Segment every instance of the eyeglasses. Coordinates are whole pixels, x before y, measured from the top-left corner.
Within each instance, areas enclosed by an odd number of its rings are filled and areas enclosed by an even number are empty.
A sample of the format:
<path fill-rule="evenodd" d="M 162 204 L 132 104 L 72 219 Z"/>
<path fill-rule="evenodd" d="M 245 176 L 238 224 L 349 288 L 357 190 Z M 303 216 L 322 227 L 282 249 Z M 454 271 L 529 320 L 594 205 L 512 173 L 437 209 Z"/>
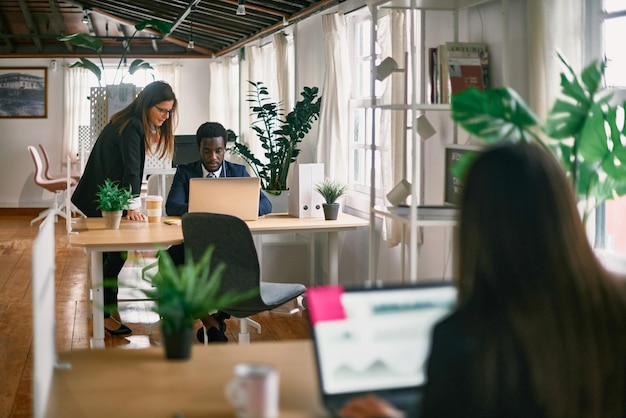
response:
<path fill-rule="evenodd" d="M 170 116 L 173 109 L 170 110 L 161 108 L 155 105 L 154 107 L 160 112 L 160 116 L 166 116 L 167 114 L 168 118 Z"/>

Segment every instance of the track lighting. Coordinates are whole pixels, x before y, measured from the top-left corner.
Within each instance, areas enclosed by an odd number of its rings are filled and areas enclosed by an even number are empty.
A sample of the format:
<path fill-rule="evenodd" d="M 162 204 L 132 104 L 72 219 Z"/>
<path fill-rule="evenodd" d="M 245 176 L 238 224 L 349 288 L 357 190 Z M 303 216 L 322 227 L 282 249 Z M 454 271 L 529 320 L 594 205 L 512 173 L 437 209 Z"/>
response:
<path fill-rule="evenodd" d="M 89 23 L 88 12 L 87 10 L 83 9 L 83 13 L 82 22 L 83 24 L 87 24 Z"/>
<path fill-rule="evenodd" d="M 245 0 L 239 0 L 239 3 L 235 14 L 241 16 L 246 15 L 245 4 Z"/>
<path fill-rule="evenodd" d="M 194 49 L 195 45 L 193 37 L 193 22 L 190 17 L 190 35 L 187 47 L 189 49 Z"/>

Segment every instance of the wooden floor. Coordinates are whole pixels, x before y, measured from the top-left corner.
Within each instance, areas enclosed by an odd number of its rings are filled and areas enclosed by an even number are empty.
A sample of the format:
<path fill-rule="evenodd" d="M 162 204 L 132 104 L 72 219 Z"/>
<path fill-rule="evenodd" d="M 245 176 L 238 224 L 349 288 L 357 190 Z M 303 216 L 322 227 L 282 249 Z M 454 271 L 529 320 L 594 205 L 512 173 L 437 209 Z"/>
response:
<path fill-rule="evenodd" d="M 32 417 L 31 387 L 32 383 L 32 357 L 31 244 L 38 231 L 37 225 L 30 227 L 30 221 L 37 215 L 19 216 L 5 216 L 0 211 L 0 418 Z M 57 352 L 89 348 L 89 339 L 92 331 L 86 285 L 86 259 L 83 249 L 68 246 L 64 221 L 59 221 L 56 226 L 56 345 Z M 126 337 L 112 337 L 107 335 L 105 341 L 107 349 L 138 349 L 159 344 L 159 329 L 155 324 L 158 318 L 150 309 L 150 302 L 120 302 L 120 315 L 133 331 L 133 335 Z M 273 312 L 266 312 L 251 318 L 261 323 L 262 333 L 258 334 L 251 329 L 251 341 L 310 339 L 309 328 L 304 314 L 298 313 L 290 315 Z M 144 254 L 136 253 L 127 262 L 124 273 L 128 277 L 133 275 L 133 268 L 138 269 L 142 264 Z M 230 318 L 227 322 L 228 344 L 237 344 L 238 321 Z"/>

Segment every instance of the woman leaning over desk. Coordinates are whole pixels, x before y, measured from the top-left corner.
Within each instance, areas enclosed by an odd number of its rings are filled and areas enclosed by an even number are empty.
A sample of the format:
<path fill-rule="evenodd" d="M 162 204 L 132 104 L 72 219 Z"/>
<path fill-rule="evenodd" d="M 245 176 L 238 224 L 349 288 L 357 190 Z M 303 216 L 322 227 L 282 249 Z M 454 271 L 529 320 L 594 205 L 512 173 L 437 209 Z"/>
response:
<path fill-rule="evenodd" d="M 108 178 L 119 183 L 120 187 L 130 187 L 133 194 L 140 195 L 146 151 L 162 158 L 172 155 L 174 143 L 174 131 L 177 121 L 177 100 L 170 85 L 161 81 L 156 81 L 147 85 L 130 105 L 114 115 L 99 136 L 93 147 L 81 178 L 72 196 L 72 201 L 87 217 L 100 217 L 101 213 L 95 201 L 99 186 Z M 128 335 L 133 332 L 121 321 L 117 308 L 118 276 L 127 257 L 127 252 L 104 252 L 103 262 L 105 330 L 113 335 Z M 145 216 L 140 210 L 141 202 L 139 196 L 133 200 L 126 213 L 127 219 L 134 221 L 146 221 Z"/>
<path fill-rule="evenodd" d="M 458 281 L 459 297 L 457 310 L 435 327 L 420 417 L 546 417 L 626 417 L 626 301 L 623 284 L 603 269 L 591 249 L 577 209 L 571 186 L 554 157 L 537 144 L 506 144 L 489 148 L 477 158 L 467 175 L 461 209 L 459 244 L 460 258 Z M 341 417 L 395 417 L 403 415 L 373 395 L 350 401 L 341 412 Z"/>

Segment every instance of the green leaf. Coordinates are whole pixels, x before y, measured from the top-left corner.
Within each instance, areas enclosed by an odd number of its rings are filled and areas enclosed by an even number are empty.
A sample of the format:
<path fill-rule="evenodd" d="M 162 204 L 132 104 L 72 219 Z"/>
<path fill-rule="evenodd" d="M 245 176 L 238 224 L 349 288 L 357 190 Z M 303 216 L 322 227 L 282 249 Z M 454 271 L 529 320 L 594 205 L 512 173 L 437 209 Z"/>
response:
<path fill-rule="evenodd" d="M 608 139 L 604 126 L 604 115 L 602 111 L 599 107 L 594 105 L 591 110 L 589 118 L 585 120 L 585 124 L 582 128 L 578 142 L 578 150 L 580 157 L 586 161 L 601 161 L 606 158 L 610 152 L 608 146 Z"/>
<path fill-rule="evenodd" d="M 101 53 L 102 49 L 102 41 L 98 38 L 87 33 L 75 33 L 75 34 L 59 36 L 56 40 L 67 42 L 74 46 L 82 47 L 94 50 L 98 53 Z"/>
<path fill-rule="evenodd" d="M 84 68 L 92 72 L 96 77 L 99 83 L 100 83 L 102 73 L 100 67 L 99 67 L 94 63 L 88 59 L 86 58 L 79 58 L 79 61 L 74 63 L 75 64 L 70 65 L 70 68 L 78 67 L 80 68 Z"/>
<path fill-rule="evenodd" d="M 154 19 L 150 19 L 139 22 L 135 26 L 135 28 L 138 32 L 147 28 L 153 28 L 162 34 L 166 35 L 170 33 L 173 27 L 172 23 L 161 21 Z"/>
<path fill-rule="evenodd" d="M 452 96 L 452 119 L 467 131 L 488 143 L 495 143 L 503 141 L 524 142 L 530 142 L 534 136 L 530 129 L 538 124 L 538 119 L 514 90 L 505 87 L 481 91 L 476 88 L 471 88 Z"/>
<path fill-rule="evenodd" d="M 149 63 L 142 59 L 135 59 L 135 61 L 134 59 L 129 67 L 128 72 L 128 73 L 132 75 L 137 71 L 141 69 L 148 70 L 154 70 L 154 69 Z"/>

